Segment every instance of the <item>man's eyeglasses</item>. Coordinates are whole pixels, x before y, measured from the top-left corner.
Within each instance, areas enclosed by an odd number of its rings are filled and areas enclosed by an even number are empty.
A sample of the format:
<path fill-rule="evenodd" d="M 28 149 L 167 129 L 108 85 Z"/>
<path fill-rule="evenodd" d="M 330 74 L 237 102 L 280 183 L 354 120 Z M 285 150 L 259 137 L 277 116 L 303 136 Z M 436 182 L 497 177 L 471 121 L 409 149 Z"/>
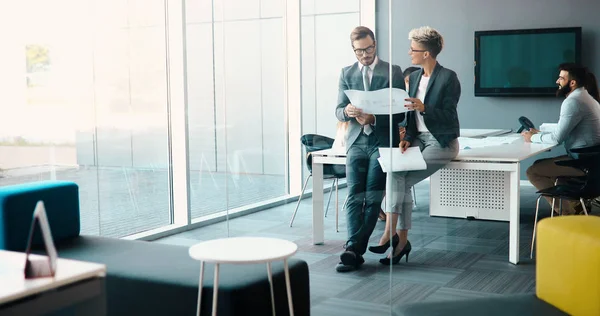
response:
<path fill-rule="evenodd" d="M 375 49 L 375 45 L 372 45 L 364 49 L 354 49 L 355 54 L 358 55 L 362 55 L 366 52 L 368 54 L 369 54 L 373 53 Z"/>
<path fill-rule="evenodd" d="M 413 49 L 411 46 L 409 49 L 409 53 L 418 52 L 425 52 L 428 50 L 421 50 Z"/>

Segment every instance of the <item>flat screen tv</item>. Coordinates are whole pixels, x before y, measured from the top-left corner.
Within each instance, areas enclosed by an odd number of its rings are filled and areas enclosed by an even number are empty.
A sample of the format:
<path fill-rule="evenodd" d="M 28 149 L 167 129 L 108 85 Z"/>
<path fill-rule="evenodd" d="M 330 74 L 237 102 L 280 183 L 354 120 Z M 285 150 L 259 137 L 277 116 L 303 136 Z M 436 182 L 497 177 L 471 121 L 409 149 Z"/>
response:
<path fill-rule="evenodd" d="M 557 88 L 555 82 L 558 77 L 558 67 L 561 63 L 570 62 L 581 63 L 581 27 L 482 31 L 475 31 L 475 96 L 554 96 Z"/>

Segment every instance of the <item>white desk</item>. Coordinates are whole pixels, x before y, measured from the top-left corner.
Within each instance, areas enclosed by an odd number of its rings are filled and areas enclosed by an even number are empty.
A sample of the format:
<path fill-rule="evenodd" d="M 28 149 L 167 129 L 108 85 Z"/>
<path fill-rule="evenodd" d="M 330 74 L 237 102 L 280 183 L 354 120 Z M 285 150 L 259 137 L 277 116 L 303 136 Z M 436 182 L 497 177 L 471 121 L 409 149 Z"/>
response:
<path fill-rule="evenodd" d="M 483 137 L 496 136 L 510 133 L 513 130 L 507 129 L 460 129 L 460 136 L 463 137 Z"/>
<path fill-rule="evenodd" d="M 451 162 L 430 177 L 430 216 L 437 216 L 484 219 L 489 220 L 509 221 L 509 261 L 514 264 L 518 264 L 519 258 L 520 191 L 520 162 L 552 148 L 556 145 L 526 143 L 521 138 L 513 143 L 490 147 L 460 150 L 458 156 Z"/>
<path fill-rule="evenodd" d="M 48 313 L 54 310 L 69 307 L 68 304 L 75 303 L 80 299 L 91 299 L 99 294 L 97 283 L 87 287 L 83 281 L 104 278 L 106 271 L 106 265 L 58 258 L 57 263 L 57 269 L 54 277 L 48 277 L 32 279 L 25 279 L 24 275 L 25 257 L 24 253 L 0 250 L 0 315 L 10 315 L 27 310 L 27 315 Z M 105 315 L 103 282 L 101 282 L 102 299 L 100 303 L 91 307 L 88 312 L 94 315 Z M 61 295 L 61 290 L 74 284 L 79 284 L 77 289 L 72 288 L 64 293 L 60 299 L 57 297 L 44 299 L 44 294 Z M 38 304 L 27 301 L 22 304 L 17 303 L 30 298 L 41 300 Z M 36 308 L 32 305 L 41 305 Z"/>
<path fill-rule="evenodd" d="M 551 149 L 554 145 L 524 143 L 521 139 L 513 143 L 492 147 L 460 150 L 458 156 L 444 168 L 431 176 L 430 187 L 430 215 L 436 216 L 467 217 L 472 217 L 484 219 L 510 220 L 510 240 L 509 261 L 515 264 L 519 261 L 519 201 L 520 161 Z M 326 150 L 313 152 L 313 166 L 312 170 L 313 178 L 313 244 L 324 244 L 323 183 L 323 164 L 346 164 L 346 153 L 337 149 Z M 509 130 L 461 130 L 461 135 L 465 137 L 477 137 L 506 134 Z M 502 204 L 502 212 L 497 211 L 497 204 Z M 464 195 L 468 195 L 471 200 L 465 200 Z M 438 194 L 431 194 L 431 192 L 441 192 Z M 462 193 L 463 197 L 457 198 Z"/>

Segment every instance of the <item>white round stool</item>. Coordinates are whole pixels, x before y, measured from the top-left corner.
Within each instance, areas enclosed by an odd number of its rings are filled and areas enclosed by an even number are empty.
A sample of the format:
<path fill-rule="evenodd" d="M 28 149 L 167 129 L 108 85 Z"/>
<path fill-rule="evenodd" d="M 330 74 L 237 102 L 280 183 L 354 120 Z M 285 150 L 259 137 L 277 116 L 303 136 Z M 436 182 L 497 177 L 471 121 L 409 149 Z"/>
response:
<path fill-rule="evenodd" d="M 282 239 L 258 237 L 233 237 L 206 241 L 193 245 L 189 250 L 189 254 L 193 259 L 201 261 L 200 268 L 199 288 L 197 312 L 198 316 L 200 315 L 201 309 L 202 289 L 204 274 L 204 267 L 206 262 L 215 263 L 213 290 L 213 300 L 212 315 L 217 316 L 217 306 L 219 275 L 219 264 L 247 264 L 266 263 L 270 287 L 273 316 L 275 313 L 275 306 L 272 274 L 271 265 L 273 261 L 283 260 L 289 310 L 290 315 L 294 316 L 288 264 L 288 258 L 295 254 L 298 248 L 295 243 Z"/>

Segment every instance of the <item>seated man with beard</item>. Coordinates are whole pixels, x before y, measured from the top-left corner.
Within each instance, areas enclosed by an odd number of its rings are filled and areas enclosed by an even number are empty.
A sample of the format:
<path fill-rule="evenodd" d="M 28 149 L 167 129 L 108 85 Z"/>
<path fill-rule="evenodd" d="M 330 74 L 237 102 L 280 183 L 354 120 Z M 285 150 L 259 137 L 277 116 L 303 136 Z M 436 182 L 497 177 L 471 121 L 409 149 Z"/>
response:
<path fill-rule="evenodd" d="M 595 77 L 583 67 L 572 63 L 559 65 L 560 74 L 556 82 L 558 85 L 557 96 L 566 98 L 561 104 L 560 115 L 557 128 L 553 132 L 541 133 L 535 129 L 521 132 L 526 142 L 538 143 L 551 143 L 564 144 L 567 155 L 551 158 L 537 160 L 532 166 L 527 169 L 527 176 L 531 183 L 539 190 L 554 186 L 557 177 L 564 176 L 583 176 L 584 174 L 581 170 L 570 167 L 556 165 L 554 161 L 578 158 L 570 150 L 574 148 L 594 146 L 600 144 L 600 105 L 594 96 L 589 94 L 598 91 Z M 582 212 L 582 207 L 579 202 L 571 202 L 563 200 L 562 210 L 564 214 L 570 215 Z M 552 205 L 552 199 L 547 197 L 548 202 Z M 554 211 L 559 210 L 557 205 Z"/>

